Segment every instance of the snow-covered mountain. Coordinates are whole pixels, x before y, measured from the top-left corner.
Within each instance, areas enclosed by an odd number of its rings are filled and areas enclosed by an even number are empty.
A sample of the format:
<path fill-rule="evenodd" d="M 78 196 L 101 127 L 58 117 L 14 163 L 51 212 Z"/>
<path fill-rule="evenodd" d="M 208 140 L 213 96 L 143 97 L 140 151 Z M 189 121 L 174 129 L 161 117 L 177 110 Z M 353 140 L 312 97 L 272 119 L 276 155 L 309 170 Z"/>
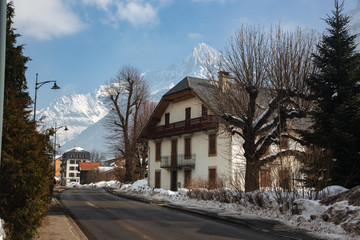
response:
<path fill-rule="evenodd" d="M 165 69 L 153 71 L 149 71 L 144 73 L 144 77 L 150 85 L 151 94 L 153 99 L 160 100 L 163 94 L 167 92 L 171 88 L 174 86 L 186 76 L 200 77 L 205 78 L 206 76 L 205 64 L 207 59 L 217 60 L 220 56 L 219 52 L 205 43 L 202 43 L 196 46 L 195 46 L 191 54 L 184 59 L 176 63 L 171 64 L 167 67 Z"/>
<path fill-rule="evenodd" d="M 38 119 L 43 119 L 43 123 L 39 126 L 45 129 L 55 127 L 59 128 L 57 132 L 57 143 L 61 145 L 69 141 L 86 129 L 104 117 L 108 112 L 104 104 L 99 97 L 99 89 L 95 93 L 81 94 L 73 94 L 61 97 L 61 98 L 50 103 L 50 105 L 44 109 L 42 109 L 37 113 Z M 67 132 L 60 126 L 67 126 L 68 130 Z"/>
<path fill-rule="evenodd" d="M 46 127 L 53 127 L 56 121 L 57 126 L 67 126 L 69 130 L 65 132 L 60 128 L 57 133 L 57 142 L 61 145 L 61 150 L 64 151 L 75 146 L 81 147 L 89 151 L 95 150 L 99 152 L 107 152 L 105 136 L 107 132 L 102 123 L 108 112 L 104 104 L 101 99 L 102 98 L 104 86 L 100 86 L 93 94 L 74 94 L 66 96 L 54 101 L 46 108 L 41 110 L 38 114 L 39 118 L 45 117 L 43 122 Z M 214 59 L 218 59 L 220 55 L 215 49 L 203 43 L 196 45 L 190 55 L 184 59 L 170 65 L 164 69 L 153 71 L 148 71 L 143 74 L 149 84 L 151 93 L 151 98 L 155 101 L 159 101 L 162 95 L 185 77 L 187 76 L 202 77 L 206 76 L 204 65 L 208 58 Z"/>

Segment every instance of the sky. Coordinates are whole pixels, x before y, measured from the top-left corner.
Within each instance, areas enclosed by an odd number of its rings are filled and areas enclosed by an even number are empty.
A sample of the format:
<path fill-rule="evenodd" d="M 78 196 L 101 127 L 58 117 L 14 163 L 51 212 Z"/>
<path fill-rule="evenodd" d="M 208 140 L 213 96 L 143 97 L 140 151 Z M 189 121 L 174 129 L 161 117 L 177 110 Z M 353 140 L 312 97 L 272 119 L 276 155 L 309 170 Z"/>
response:
<path fill-rule="evenodd" d="M 38 82 L 56 80 L 61 90 L 51 90 L 51 84 L 45 84 L 38 91 L 37 106 L 38 110 L 64 95 L 75 93 L 80 94 L 91 93 L 114 77 L 122 66 L 129 65 L 138 68 L 141 72 L 159 70 L 188 56 L 194 47 L 200 43 L 205 43 L 221 51 L 234 33 L 243 24 L 259 26 L 267 28 L 275 25 L 280 24 L 286 29 L 293 30 L 298 26 L 304 29 L 313 29 L 322 34 L 326 27 L 323 19 L 334 9 L 334 0 L 45 0 L 13 0 L 15 8 L 14 25 L 20 35 L 17 42 L 24 45 L 24 55 L 33 59 L 27 64 L 28 68 L 26 74 L 30 96 L 34 99 L 36 73 L 38 73 Z M 345 0 L 345 12 L 355 9 L 359 0 Z"/>

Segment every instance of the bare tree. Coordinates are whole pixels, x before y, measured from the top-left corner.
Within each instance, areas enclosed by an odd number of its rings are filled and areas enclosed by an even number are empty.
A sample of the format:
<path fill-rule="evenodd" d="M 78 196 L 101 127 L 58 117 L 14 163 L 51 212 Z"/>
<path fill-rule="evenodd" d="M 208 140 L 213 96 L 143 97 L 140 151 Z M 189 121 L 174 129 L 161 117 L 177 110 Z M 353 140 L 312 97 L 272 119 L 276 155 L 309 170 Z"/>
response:
<path fill-rule="evenodd" d="M 148 156 L 148 142 L 146 141 L 138 141 L 136 145 L 136 152 L 135 150 L 136 158 L 136 168 L 135 172 L 139 179 L 141 179 L 145 178 L 145 176 L 147 168 L 148 160 L 147 162 Z M 133 136 L 138 137 L 141 132 L 141 131 L 145 126 L 148 120 L 155 109 L 156 107 L 156 103 L 151 101 L 145 101 L 139 106 L 138 113 L 137 122 L 137 126 L 132 126 Z"/>
<path fill-rule="evenodd" d="M 243 26 L 230 40 L 222 56 L 222 60 L 218 65 L 223 76 L 219 75 L 219 82 L 215 82 L 216 74 L 219 70 L 208 66 L 209 79 L 214 80 L 214 92 L 211 96 L 211 100 L 215 106 L 213 111 L 225 121 L 231 129 L 232 133 L 240 136 L 243 140 L 243 148 L 246 161 L 245 184 L 245 191 L 252 191 L 259 188 L 259 173 L 260 167 L 275 160 L 281 156 L 298 155 L 299 151 L 288 149 L 262 158 L 272 143 L 279 144 L 281 138 L 291 138 L 298 141 L 293 135 L 287 134 L 287 122 L 292 119 L 305 117 L 309 106 L 307 99 L 307 91 L 305 81 L 314 70 L 311 59 L 315 44 L 315 40 L 312 34 L 305 34 L 298 29 L 294 32 L 285 32 L 279 26 L 274 30 L 267 32 L 259 28 Z"/>
<path fill-rule="evenodd" d="M 106 101 L 109 111 L 108 120 L 106 126 L 110 133 L 112 147 L 116 154 L 125 160 L 125 181 L 132 181 L 136 180 L 135 172 L 137 164 L 140 161 L 138 152 L 138 148 L 136 140 L 137 134 L 141 126 L 140 121 L 142 112 L 141 111 L 143 104 L 148 101 L 149 95 L 148 87 L 139 70 L 136 68 L 129 66 L 123 66 L 119 72 L 106 88 Z"/>
<path fill-rule="evenodd" d="M 99 152 L 94 149 L 90 152 L 90 161 L 93 162 L 99 162 L 103 160 L 106 160 L 107 158 L 106 154 L 102 152 Z"/>

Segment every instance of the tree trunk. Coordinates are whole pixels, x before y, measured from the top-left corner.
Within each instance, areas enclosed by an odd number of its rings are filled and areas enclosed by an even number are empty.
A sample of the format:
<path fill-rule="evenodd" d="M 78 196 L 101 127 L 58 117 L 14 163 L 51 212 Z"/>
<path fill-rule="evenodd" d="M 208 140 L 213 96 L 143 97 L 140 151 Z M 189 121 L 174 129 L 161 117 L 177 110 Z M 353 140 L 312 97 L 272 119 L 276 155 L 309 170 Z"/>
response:
<path fill-rule="evenodd" d="M 247 192 L 254 191 L 259 189 L 259 178 L 260 164 L 256 163 L 254 159 L 248 159 L 247 157 L 246 161 L 246 165 L 245 182 L 245 191 Z"/>

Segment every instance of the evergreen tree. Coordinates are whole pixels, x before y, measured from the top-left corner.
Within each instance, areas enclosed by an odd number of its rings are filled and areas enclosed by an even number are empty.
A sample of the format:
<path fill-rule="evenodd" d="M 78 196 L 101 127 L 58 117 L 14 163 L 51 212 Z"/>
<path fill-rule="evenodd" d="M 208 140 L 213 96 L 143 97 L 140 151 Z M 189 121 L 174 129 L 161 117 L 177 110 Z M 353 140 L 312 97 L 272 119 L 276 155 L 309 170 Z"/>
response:
<path fill-rule="evenodd" d="M 49 163 L 49 158 L 46 153 L 49 143 L 45 136 L 36 131 L 36 123 L 30 120 L 30 109 L 31 99 L 27 91 L 27 84 L 25 76 L 26 67 L 25 64 L 29 61 L 28 57 L 23 56 L 23 46 L 18 46 L 16 40 L 19 35 L 15 33 L 12 24 L 12 19 L 14 15 L 13 3 L 9 3 L 7 9 L 6 61 L 5 72 L 5 82 L 4 107 L 2 157 L 0 172 L 0 216 L 5 220 L 8 239 L 31 239 L 46 213 L 48 209 L 48 204 L 50 200 L 52 183 L 51 170 Z"/>
<path fill-rule="evenodd" d="M 322 147 L 333 151 L 334 165 L 331 176 L 331 183 L 341 185 L 350 188 L 360 184 L 360 81 L 360 55 L 356 52 L 355 35 L 350 35 L 348 31 L 350 18 L 342 14 L 343 8 L 343 4 L 335 0 L 335 10 L 324 21 L 329 25 L 319 44 L 317 45 L 318 53 L 314 55 L 314 62 L 318 68 L 318 71 L 310 77 L 307 83 L 317 99 L 315 108 L 312 113 L 313 125 L 310 132 L 304 134 L 304 138 L 310 145 Z"/>

